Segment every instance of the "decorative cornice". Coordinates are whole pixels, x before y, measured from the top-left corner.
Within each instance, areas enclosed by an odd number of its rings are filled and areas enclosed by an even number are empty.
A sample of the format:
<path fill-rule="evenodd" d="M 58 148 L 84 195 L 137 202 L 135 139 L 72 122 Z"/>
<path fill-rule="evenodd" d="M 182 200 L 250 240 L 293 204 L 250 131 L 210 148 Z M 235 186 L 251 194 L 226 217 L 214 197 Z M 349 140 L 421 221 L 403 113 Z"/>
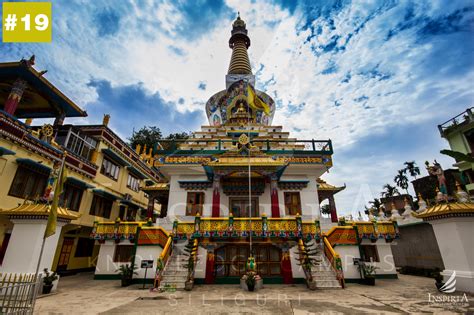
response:
<path fill-rule="evenodd" d="M 301 190 L 307 187 L 309 181 L 300 181 L 296 180 L 294 181 L 279 181 L 278 183 L 278 187 L 283 190 Z"/>
<path fill-rule="evenodd" d="M 205 190 L 212 187 L 212 182 L 210 181 L 204 180 L 206 181 L 178 181 L 180 188 L 187 190 Z"/>

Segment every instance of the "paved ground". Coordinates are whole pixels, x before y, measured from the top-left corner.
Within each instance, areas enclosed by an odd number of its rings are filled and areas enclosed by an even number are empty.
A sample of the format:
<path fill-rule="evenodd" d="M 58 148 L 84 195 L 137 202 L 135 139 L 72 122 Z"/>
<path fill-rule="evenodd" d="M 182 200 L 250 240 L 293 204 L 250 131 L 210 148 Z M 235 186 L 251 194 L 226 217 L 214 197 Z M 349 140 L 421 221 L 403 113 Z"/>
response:
<path fill-rule="evenodd" d="M 468 303 L 435 302 L 433 296 L 442 297 L 436 290 L 432 279 L 403 275 L 397 280 L 377 280 L 376 286 L 372 287 L 355 284 L 348 284 L 345 290 L 308 291 L 304 285 L 267 285 L 257 292 L 244 292 L 236 285 L 197 285 L 192 292 L 183 291 L 158 293 L 142 289 L 137 285 L 122 289 L 118 280 L 92 280 L 92 273 L 61 278 L 57 294 L 38 299 L 35 310 L 36 314 L 131 314 L 214 314 L 249 314 L 253 313 L 266 314 L 346 314 L 365 313 L 384 314 L 407 313 L 474 313 L 474 296 L 467 295 Z M 453 294 L 462 297 L 460 293 Z"/>

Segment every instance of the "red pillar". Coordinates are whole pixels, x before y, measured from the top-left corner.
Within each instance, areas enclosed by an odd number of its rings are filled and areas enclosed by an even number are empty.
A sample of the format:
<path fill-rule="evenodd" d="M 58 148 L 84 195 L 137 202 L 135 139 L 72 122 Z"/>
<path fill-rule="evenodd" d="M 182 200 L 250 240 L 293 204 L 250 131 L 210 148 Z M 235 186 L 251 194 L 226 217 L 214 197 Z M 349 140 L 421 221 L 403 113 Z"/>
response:
<path fill-rule="evenodd" d="M 287 251 L 282 253 L 281 270 L 282 270 L 283 282 L 285 284 L 292 284 L 293 282 L 292 270 L 289 251 Z"/>
<path fill-rule="evenodd" d="M 220 178 L 216 175 L 214 179 L 213 190 L 212 213 L 212 217 L 220 217 Z"/>
<path fill-rule="evenodd" d="M 27 82 L 21 79 L 17 79 L 14 83 L 10 93 L 5 103 L 4 110 L 6 112 L 9 114 L 14 115 L 14 114 L 21 99 L 24 91 L 27 85 Z"/>
<path fill-rule="evenodd" d="M 275 179 L 272 179 L 271 182 L 270 186 L 271 190 L 271 207 L 272 217 L 275 218 L 279 218 L 280 216 L 279 202 L 278 198 L 278 194 L 277 183 Z"/>
<path fill-rule="evenodd" d="M 337 213 L 335 203 L 334 197 L 332 194 L 328 199 L 331 212 L 331 222 L 333 222 L 337 223 L 338 221 Z"/>
<path fill-rule="evenodd" d="M 213 284 L 214 282 L 214 268 L 215 264 L 214 261 L 215 261 L 213 253 L 208 253 L 207 256 L 206 266 L 205 283 L 208 284 Z"/>

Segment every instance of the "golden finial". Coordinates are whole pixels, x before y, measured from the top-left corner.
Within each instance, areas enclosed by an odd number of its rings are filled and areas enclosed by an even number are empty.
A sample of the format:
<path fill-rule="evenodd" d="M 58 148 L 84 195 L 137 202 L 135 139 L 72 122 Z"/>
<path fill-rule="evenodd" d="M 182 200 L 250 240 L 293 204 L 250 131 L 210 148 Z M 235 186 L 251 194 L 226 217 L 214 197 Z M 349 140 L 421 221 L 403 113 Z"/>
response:
<path fill-rule="evenodd" d="M 25 122 L 25 123 L 27 126 L 31 126 L 33 119 L 34 118 L 27 118 Z"/>
<path fill-rule="evenodd" d="M 103 119 L 103 120 L 102 124 L 107 127 L 110 119 L 110 115 L 108 114 L 104 114 Z"/>
<path fill-rule="evenodd" d="M 141 146 L 140 144 L 137 144 L 135 148 L 135 152 L 138 154 L 140 154 Z"/>

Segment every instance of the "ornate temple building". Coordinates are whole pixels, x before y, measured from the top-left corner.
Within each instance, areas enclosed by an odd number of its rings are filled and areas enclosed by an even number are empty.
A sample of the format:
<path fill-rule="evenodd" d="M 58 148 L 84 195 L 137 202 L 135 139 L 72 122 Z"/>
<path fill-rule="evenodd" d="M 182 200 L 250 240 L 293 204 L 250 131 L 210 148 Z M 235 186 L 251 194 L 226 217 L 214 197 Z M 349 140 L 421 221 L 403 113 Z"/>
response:
<path fill-rule="evenodd" d="M 277 109 L 272 97 L 254 88 L 256 79 L 252 72 L 247 51 L 251 43 L 245 23 L 239 16 L 234 22 L 229 43 L 232 53 L 224 90 L 215 93 L 207 102 L 205 108 L 209 123 L 185 140 L 159 141 L 152 152 L 135 148 L 145 162 L 159 170 L 162 179 L 159 183 L 142 188 L 148 194 L 150 207 L 157 202 L 162 205 L 158 220 L 152 220 L 151 209 L 148 222 L 135 222 L 95 223 L 92 235 L 101 245 L 95 276 L 98 279 L 118 278 L 110 266 L 110 257 L 120 257 L 120 261 L 140 267 L 143 260 L 155 261 L 156 273 L 147 277 L 162 288 L 169 286 L 184 288 L 187 283 L 238 283 L 245 272 L 248 258 L 255 257 L 257 273 L 265 283 L 304 283 L 321 288 L 342 288 L 344 281 L 361 277 L 353 258 L 375 262 L 380 276 L 397 277 L 391 256 L 390 242 L 398 236 L 396 225 L 391 222 L 338 222 L 333 194 L 345 189 L 327 183 L 319 178 L 332 167 L 333 146 L 330 140 L 301 140 L 294 138 L 280 126 L 271 124 Z M 319 249 L 320 266 L 312 268 L 301 267 L 299 255 L 309 246 Z M 195 260 L 192 270 L 184 270 L 180 263 L 186 245 L 196 248 L 191 254 Z M 330 205 L 331 220 L 323 220 L 320 213 L 320 202 L 327 199 Z M 139 267 L 136 279 L 143 279 L 145 270 Z"/>
<path fill-rule="evenodd" d="M 84 117 L 88 114 L 44 77 L 45 72 L 34 69 L 34 56 L 26 61 L 0 63 L 0 261 L 0 272 L 34 273 L 50 208 L 45 201 L 51 191 L 50 187 L 61 164 L 64 160 L 67 176 L 61 201 L 56 235 L 47 238 L 41 266 L 65 274 L 94 269 L 100 246 L 90 238 L 94 221 L 113 222 L 118 218 L 125 220 L 139 220 L 142 213 L 145 217 L 148 200 L 139 187 L 159 182 L 161 178 L 157 170 L 151 167 L 115 133 L 108 126 L 110 116 L 106 115 L 100 125 L 73 125 L 63 124 L 67 117 Z M 47 124 L 35 125 L 40 119 L 51 119 Z M 159 206 L 152 205 L 152 210 L 158 212 Z"/>

